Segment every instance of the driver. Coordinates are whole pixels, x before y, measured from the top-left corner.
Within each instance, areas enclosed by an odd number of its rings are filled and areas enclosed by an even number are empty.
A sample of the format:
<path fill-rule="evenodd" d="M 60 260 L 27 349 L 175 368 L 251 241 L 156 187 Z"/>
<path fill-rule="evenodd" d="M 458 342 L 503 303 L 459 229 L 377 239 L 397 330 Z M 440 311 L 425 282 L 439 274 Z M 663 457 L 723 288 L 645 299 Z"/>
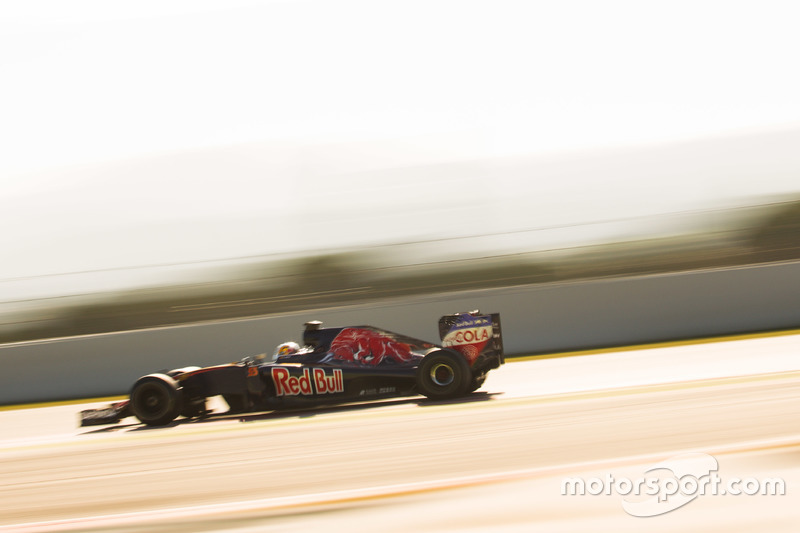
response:
<path fill-rule="evenodd" d="M 295 342 L 286 342 L 277 346 L 273 356 L 273 362 L 283 358 L 290 357 L 296 354 L 300 351 L 300 346 Z"/>

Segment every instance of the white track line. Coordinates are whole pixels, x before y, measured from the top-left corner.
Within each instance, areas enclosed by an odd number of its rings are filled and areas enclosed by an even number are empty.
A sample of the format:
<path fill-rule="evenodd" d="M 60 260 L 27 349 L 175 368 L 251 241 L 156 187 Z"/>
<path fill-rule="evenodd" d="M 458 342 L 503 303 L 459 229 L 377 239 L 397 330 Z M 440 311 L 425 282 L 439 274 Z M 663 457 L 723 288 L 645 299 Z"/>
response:
<path fill-rule="evenodd" d="M 516 481 L 537 477 L 546 477 L 566 473 L 653 462 L 679 451 L 684 452 L 693 450 L 676 450 L 671 452 L 589 461 L 580 463 L 565 464 L 429 481 L 355 489 L 226 503 L 82 517 L 49 521 L 23 523 L 0 526 L 0 531 L 16 531 L 30 533 L 65 531 L 73 531 L 79 528 L 105 528 L 184 518 L 208 517 L 212 515 L 258 511 L 262 512 L 299 510 L 323 506 L 405 496 L 422 493 L 470 487 L 480 485 Z M 800 445 L 800 434 L 792 437 L 748 442 L 704 448 L 702 452 L 716 454 L 739 453 Z"/>

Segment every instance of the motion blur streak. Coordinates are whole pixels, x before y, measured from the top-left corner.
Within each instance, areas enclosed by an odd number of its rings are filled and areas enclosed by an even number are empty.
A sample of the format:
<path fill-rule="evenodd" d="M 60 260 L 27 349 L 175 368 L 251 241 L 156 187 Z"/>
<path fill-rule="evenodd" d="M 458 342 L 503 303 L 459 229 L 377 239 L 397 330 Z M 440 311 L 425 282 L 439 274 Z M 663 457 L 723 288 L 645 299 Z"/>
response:
<path fill-rule="evenodd" d="M 214 260 L 137 266 L 5 279 L 0 275 L 0 344 L 5 343 L 254 316 L 272 316 L 325 307 L 384 301 L 400 297 L 453 293 L 466 290 L 539 285 L 602 278 L 620 278 L 659 273 L 685 272 L 796 260 L 800 257 L 800 202 L 793 195 L 774 201 L 735 208 L 688 211 L 667 215 L 628 217 L 603 221 L 543 225 L 511 230 L 496 227 L 493 221 L 496 213 L 514 211 L 506 205 L 486 209 L 487 221 L 458 225 L 458 235 L 357 243 L 336 249 L 334 240 L 314 248 L 304 239 L 305 250 Z M 368 217 L 358 220 L 361 226 L 372 225 Z M 450 228 L 450 218 L 440 226 Z"/>
<path fill-rule="evenodd" d="M 316 530 L 449 531 L 474 530 L 527 531 L 536 526 L 558 531 L 582 530 L 589 524 L 616 531 L 667 531 L 702 524 L 707 531 L 749 531 L 757 519 L 774 531 L 794 531 L 800 512 L 789 498 L 800 486 L 799 439 L 796 421 L 800 410 L 800 377 L 795 360 L 760 352 L 767 344 L 737 341 L 711 345 L 678 347 L 508 364 L 490 377 L 483 391 L 462 402 L 434 404 L 417 399 L 392 400 L 378 405 L 248 416 L 184 423 L 166 429 L 145 429 L 131 424 L 90 431 L 72 429 L 59 435 L 63 417 L 76 414 L 80 406 L 24 411 L 41 420 L 51 419 L 53 430 L 48 436 L 12 423 L 15 411 L 0 412 L 0 421 L 20 438 L 1 441 L 0 526 L 13 531 L 23 524 L 48 522 L 66 531 L 295 531 Z M 607 472 L 634 478 L 647 467 L 682 450 L 716 454 L 723 477 L 780 477 L 786 480 L 786 497 L 706 497 L 646 524 L 624 513 L 618 497 L 569 498 L 559 495 L 562 476 L 601 476 Z M 368 498 L 372 489 L 409 486 L 439 488 L 450 481 L 455 488 L 405 493 L 385 499 Z M 749 349 L 748 375 L 741 375 L 742 366 L 726 364 Z M 90 518 L 140 512 L 101 525 Z M 320 494 L 353 494 L 334 506 Z M 282 501 L 308 502 L 299 508 L 275 507 Z M 471 478 L 479 482 L 466 487 L 456 481 Z M 184 508 L 197 508 L 197 515 L 180 514 Z M 586 371 L 596 366 L 606 368 L 606 373 Z M 662 371 L 675 364 L 672 374 Z M 262 501 L 263 506 L 243 504 Z"/>

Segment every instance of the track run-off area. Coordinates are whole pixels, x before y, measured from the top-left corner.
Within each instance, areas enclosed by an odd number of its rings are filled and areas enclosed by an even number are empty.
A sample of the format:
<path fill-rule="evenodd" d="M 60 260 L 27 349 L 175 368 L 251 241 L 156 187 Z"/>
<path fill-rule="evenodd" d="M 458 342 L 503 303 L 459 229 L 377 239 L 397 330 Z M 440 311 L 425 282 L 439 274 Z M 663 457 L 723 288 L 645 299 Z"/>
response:
<path fill-rule="evenodd" d="M 78 428 L 78 411 L 98 403 L 3 409 L 0 413 L 0 531 L 226 531 L 583 531 L 594 529 L 608 531 L 797 531 L 800 511 L 800 333 L 790 333 L 513 360 L 491 373 L 483 389 L 459 401 L 437 403 L 416 397 L 311 410 L 213 417 L 203 420 L 180 420 L 166 428 L 145 428 L 130 417 L 118 425 Z M 725 494 L 698 493 L 690 482 L 681 487 L 682 494 L 635 495 L 622 480 L 680 477 L 683 471 L 654 466 L 678 463 L 685 454 L 712 459 Z M 780 479 L 783 494 L 756 493 L 756 483 Z M 586 481 L 590 492 L 564 494 L 565 479 Z M 740 495 L 731 492 L 730 480 L 742 480 Z"/>

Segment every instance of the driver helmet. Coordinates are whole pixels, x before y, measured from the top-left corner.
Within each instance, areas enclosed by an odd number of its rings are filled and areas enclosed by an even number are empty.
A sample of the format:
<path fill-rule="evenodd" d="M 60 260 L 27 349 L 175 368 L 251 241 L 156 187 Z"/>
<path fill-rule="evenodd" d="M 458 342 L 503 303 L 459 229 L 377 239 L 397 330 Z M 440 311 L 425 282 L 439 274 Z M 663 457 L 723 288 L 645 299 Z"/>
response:
<path fill-rule="evenodd" d="M 286 342 L 277 346 L 274 355 L 274 359 L 276 359 L 287 356 L 295 354 L 300 350 L 300 346 L 295 342 Z"/>

